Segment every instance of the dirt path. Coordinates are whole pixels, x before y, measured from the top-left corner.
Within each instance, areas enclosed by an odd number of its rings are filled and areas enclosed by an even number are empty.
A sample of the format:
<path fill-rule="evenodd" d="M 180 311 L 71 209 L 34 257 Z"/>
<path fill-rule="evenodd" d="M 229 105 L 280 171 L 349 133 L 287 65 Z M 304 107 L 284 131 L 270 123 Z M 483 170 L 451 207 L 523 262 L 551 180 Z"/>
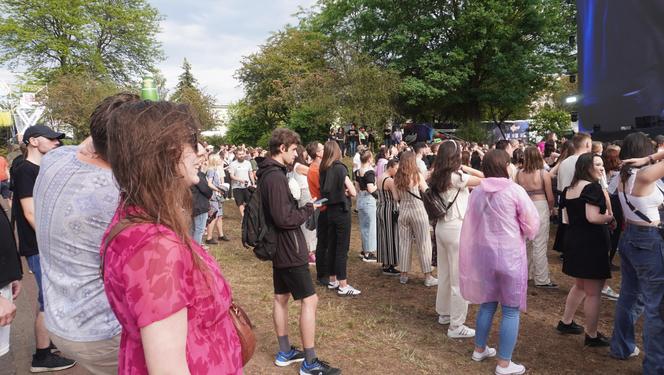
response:
<path fill-rule="evenodd" d="M 317 289 L 320 298 L 317 321 L 317 351 L 320 357 L 343 369 L 343 374 L 493 374 L 495 360 L 476 363 L 470 359 L 473 347 L 472 340 L 455 340 L 446 338 L 446 326 L 439 326 L 434 308 L 436 289 L 424 287 L 422 273 L 415 273 L 407 285 L 399 285 L 398 278 L 383 276 L 378 265 L 363 263 L 358 257 L 360 244 L 355 216 L 349 260 L 349 280 L 352 285 L 362 290 L 362 296 L 354 298 L 343 298 L 321 287 Z M 582 336 L 559 336 L 554 328 L 562 313 L 566 294 L 572 281 L 560 272 L 561 264 L 555 253 L 549 254 L 553 280 L 562 286 L 557 290 L 529 289 L 528 312 L 522 315 L 519 338 L 513 359 L 525 365 L 529 374 L 640 374 L 642 356 L 628 361 L 611 360 L 606 349 L 584 349 Z M 226 215 L 225 228 L 232 241 L 210 249 L 217 257 L 225 276 L 231 283 L 235 298 L 247 311 L 255 325 L 259 341 L 257 352 L 245 370 L 245 374 L 297 374 L 297 367 L 278 368 L 272 364 L 277 343 L 274 335 L 271 317 L 272 295 L 271 264 L 259 261 L 239 244 L 240 229 L 238 212 L 231 200 L 225 206 Z M 27 273 L 23 293 L 18 301 L 19 313 L 12 330 L 12 345 L 19 374 L 27 374 L 34 345 L 32 322 L 36 289 L 33 275 Z M 603 299 L 599 330 L 607 335 L 611 335 L 615 303 Z M 290 323 L 291 341 L 301 347 L 297 327 L 298 305 L 292 303 Z M 478 306 L 471 306 L 466 323 L 473 328 Z M 86 374 L 83 369 L 78 367 L 58 374 Z M 497 332 L 494 326 L 489 342 L 493 346 L 497 344 Z M 615 273 L 610 285 L 616 290 L 619 285 L 619 274 Z M 583 324 L 582 312 L 578 313 L 576 320 Z M 416 262 L 414 269 L 420 269 Z M 637 332 L 640 341 L 640 327 Z"/>

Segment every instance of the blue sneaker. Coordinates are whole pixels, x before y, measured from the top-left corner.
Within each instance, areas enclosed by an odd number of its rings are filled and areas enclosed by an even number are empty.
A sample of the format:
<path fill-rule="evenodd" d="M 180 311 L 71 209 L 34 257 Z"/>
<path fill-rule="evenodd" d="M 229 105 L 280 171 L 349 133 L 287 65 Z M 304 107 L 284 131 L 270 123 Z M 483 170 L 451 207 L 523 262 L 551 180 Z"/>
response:
<path fill-rule="evenodd" d="M 312 363 L 307 363 L 307 361 L 303 361 L 299 372 L 300 375 L 338 375 L 342 373 L 340 369 L 330 367 L 328 363 L 321 361 L 317 358 L 315 358 Z"/>
<path fill-rule="evenodd" d="M 282 367 L 287 366 L 293 363 L 300 362 L 304 361 L 305 357 L 304 353 L 293 346 L 292 345 L 290 351 L 286 352 L 278 352 L 275 361 L 275 365 Z"/>

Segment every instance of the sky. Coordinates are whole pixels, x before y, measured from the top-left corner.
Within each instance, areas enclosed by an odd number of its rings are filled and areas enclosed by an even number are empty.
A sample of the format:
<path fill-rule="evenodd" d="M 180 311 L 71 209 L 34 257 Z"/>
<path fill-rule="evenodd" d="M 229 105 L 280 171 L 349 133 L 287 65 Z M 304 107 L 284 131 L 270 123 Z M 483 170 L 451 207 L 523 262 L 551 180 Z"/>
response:
<path fill-rule="evenodd" d="M 228 104 L 241 98 L 243 94 L 242 89 L 233 77 L 235 71 L 239 68 L 242 57 L 257 51 L 270 35 L 287 24 L 297 24 L 297 19 L 293 16 L 300 7 L 307 8 L 315 4 L 315 0 L 148 0 L 165 18 L 161 23 L 161 31 L 157 38 L 162 44 L 166 59 L 157 65 L 166 79 L 166 85 L 170 90 L 177 83 L 184 57 L 190 62 L 194 76 L 205 90 L 216 97 L 218 104 Z M 13 82 L 12 73 L 0 67 L 0 81 Z"/>

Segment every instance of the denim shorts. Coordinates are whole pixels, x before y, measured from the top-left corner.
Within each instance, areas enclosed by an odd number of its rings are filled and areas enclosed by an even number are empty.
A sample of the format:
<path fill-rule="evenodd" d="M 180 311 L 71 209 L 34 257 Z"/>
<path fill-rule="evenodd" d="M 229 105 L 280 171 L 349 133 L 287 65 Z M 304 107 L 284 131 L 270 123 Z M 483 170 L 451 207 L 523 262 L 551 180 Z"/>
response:
<path fill-rule="evenodd" d="M 29 269 L 32 271 L 35 277 L 38 288 L 38 295 L 39 311 L 42 312 L 44 311 L 44 305 L 42 283 L 42 276 L 39 254 L 27 257 L 26 258 Z"/>

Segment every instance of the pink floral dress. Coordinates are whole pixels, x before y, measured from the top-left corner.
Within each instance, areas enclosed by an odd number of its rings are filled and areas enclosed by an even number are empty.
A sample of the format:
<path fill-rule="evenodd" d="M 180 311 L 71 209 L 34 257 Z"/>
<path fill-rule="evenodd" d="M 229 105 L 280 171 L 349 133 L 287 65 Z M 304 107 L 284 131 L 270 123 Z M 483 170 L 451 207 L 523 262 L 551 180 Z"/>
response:
<path fill-rule="evenodd" d="M 241 346 L 228 311 L 232 298 L 230 287 L 223 277 L 215 259 L 197 244 L 192 244 L 193 250 L 200 258 L 202 267 L 195 262 L 190 251 L 171 229 L 156 224 L 134 224 L 118 234 L 106 251 L 104 262 L 104 286 L 112 309 L 123 328 L 119 353 L 119 374 L 148 374 L 140 333 L 140 329 L 168 317 L 186 307 L 188 323 L 186 347 L 187 362 L 191 374 L 242 374 Z M 119 209 L 104 236 L 103 244 L 109 231 L 127 213 Z"/>

